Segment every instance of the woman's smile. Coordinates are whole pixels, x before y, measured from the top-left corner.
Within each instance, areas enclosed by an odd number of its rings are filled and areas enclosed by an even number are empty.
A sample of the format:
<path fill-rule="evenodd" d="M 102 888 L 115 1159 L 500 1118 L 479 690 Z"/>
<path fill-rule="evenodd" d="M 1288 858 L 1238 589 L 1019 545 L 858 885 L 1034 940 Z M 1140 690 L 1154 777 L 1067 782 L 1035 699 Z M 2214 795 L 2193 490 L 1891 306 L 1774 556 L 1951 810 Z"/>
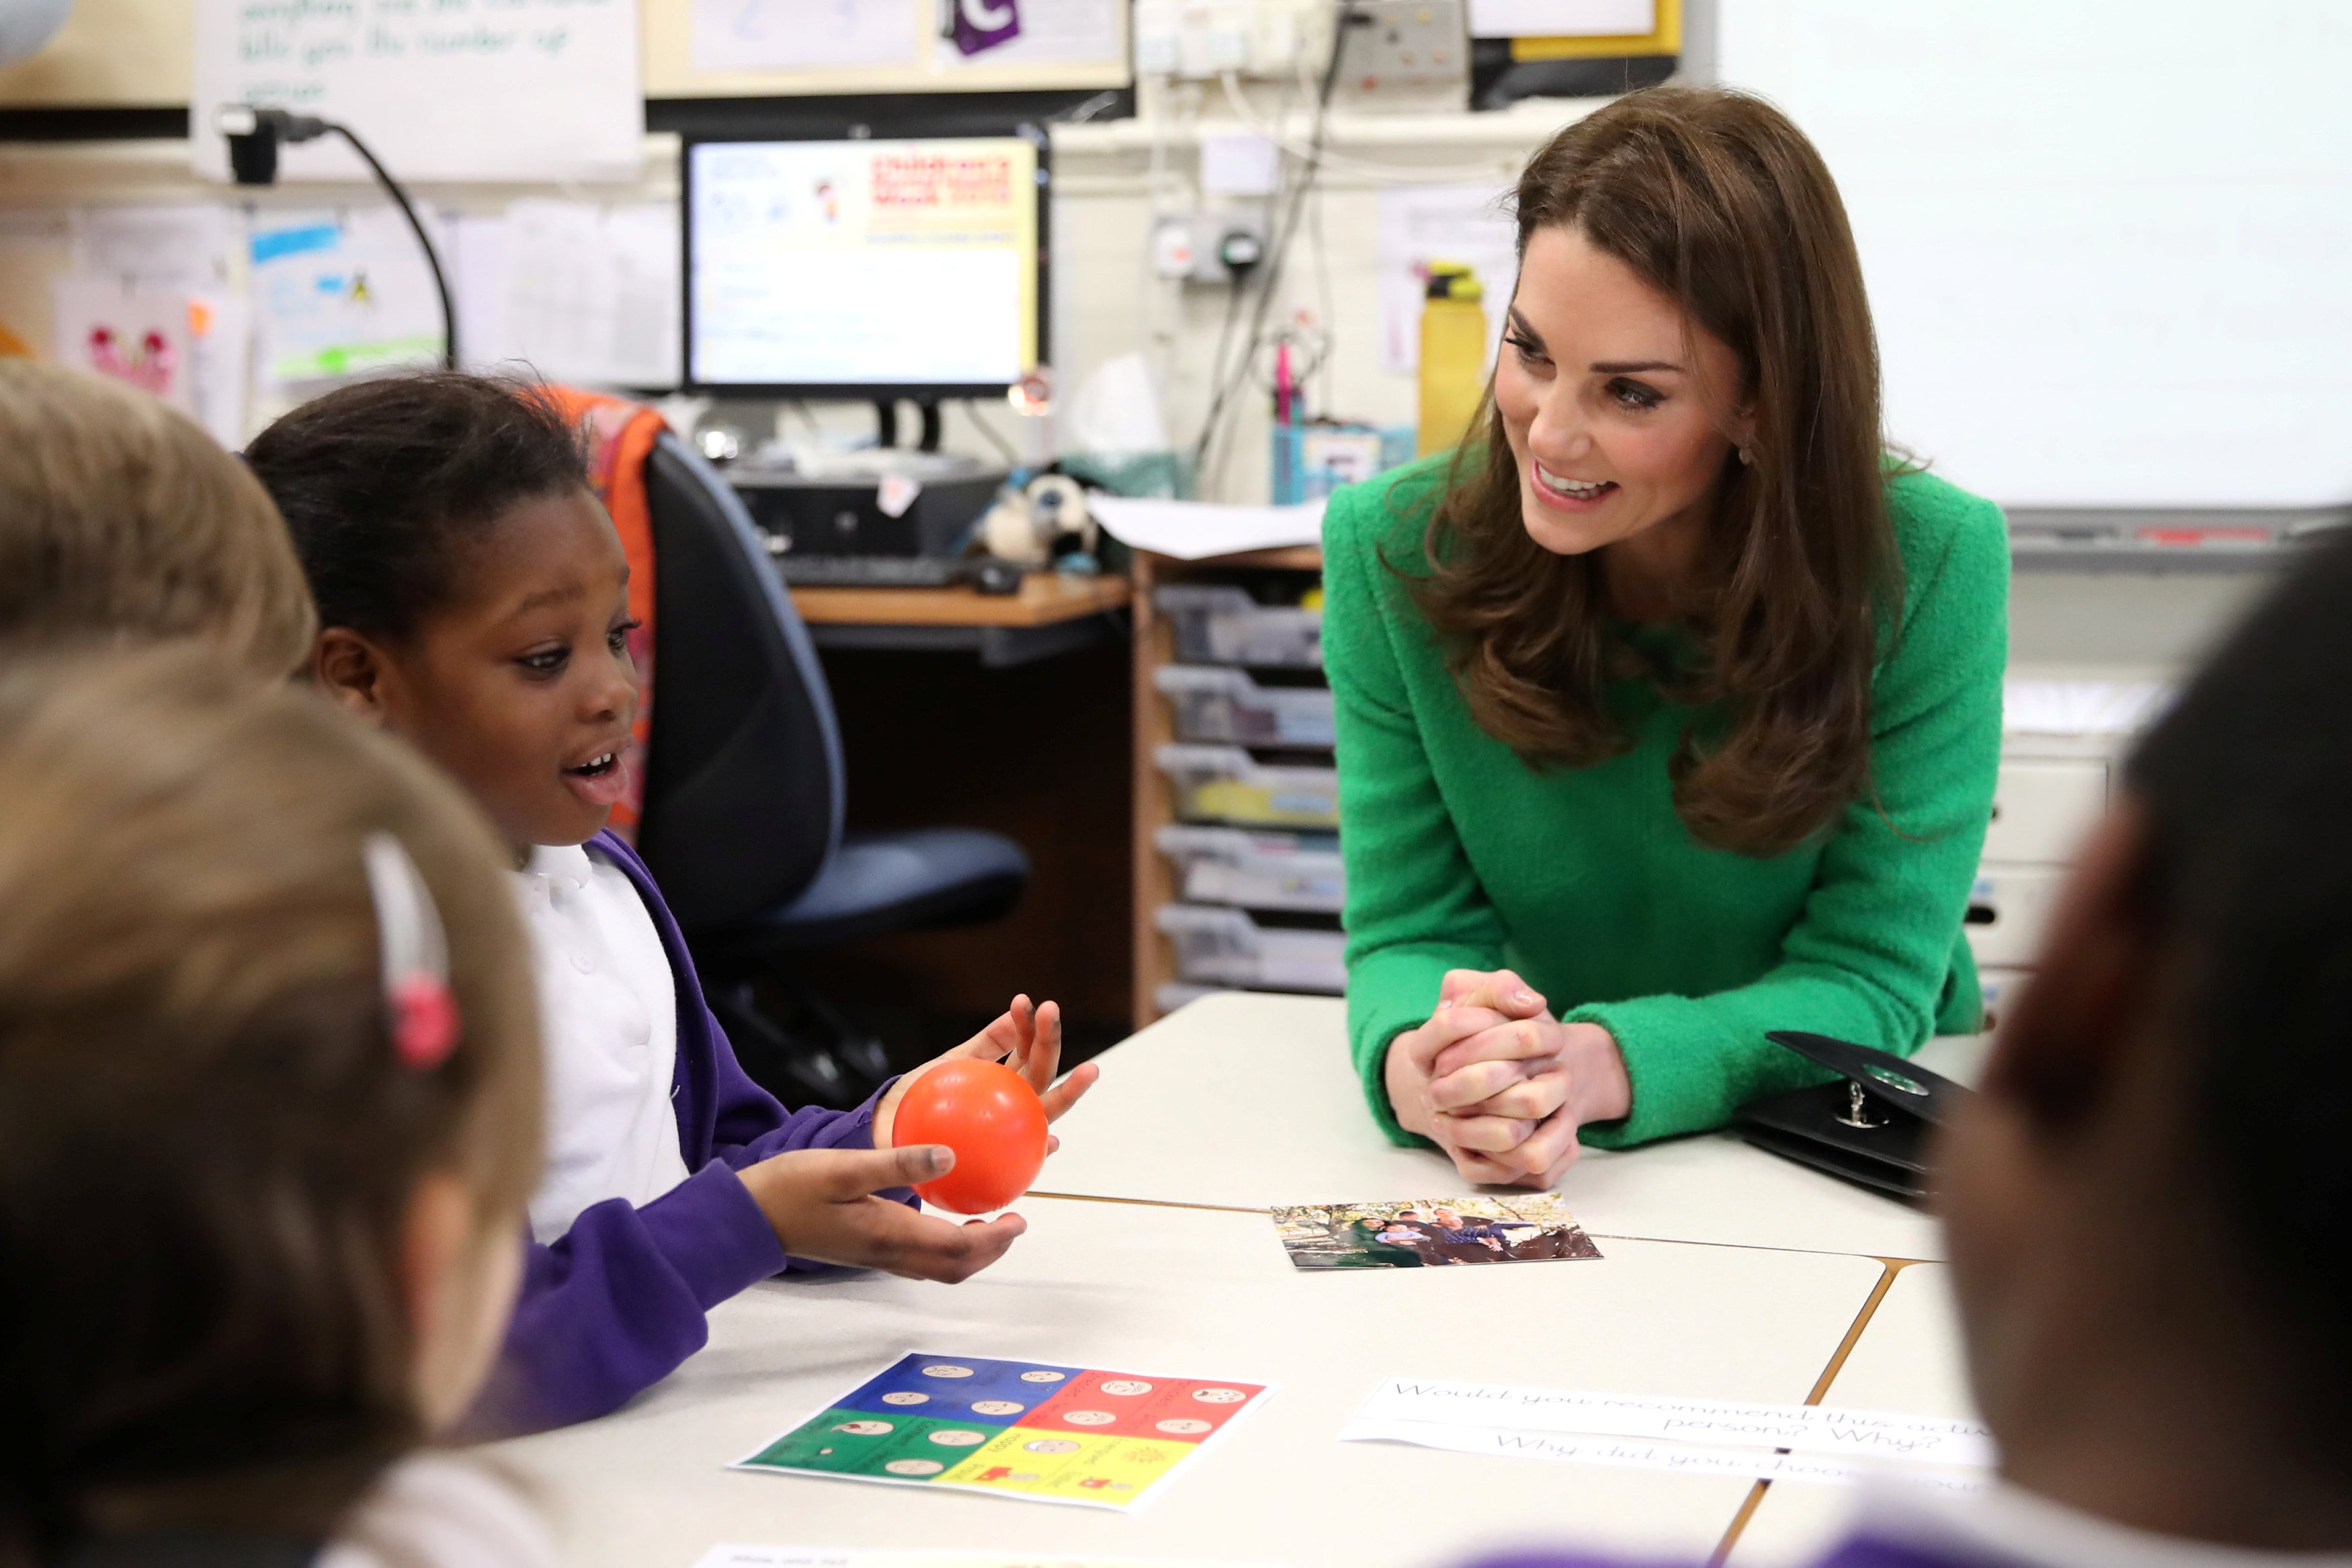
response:
<path fill-rule="evenodd" d="M 1567 511 L 1581 511 L 1592 509 L 1620 488 L 1614 481 L 1580 481 L 1556 475 L 1531 458 L 1528 465 L 1532 488 L 1538 500 L 1545 505 Z"/>

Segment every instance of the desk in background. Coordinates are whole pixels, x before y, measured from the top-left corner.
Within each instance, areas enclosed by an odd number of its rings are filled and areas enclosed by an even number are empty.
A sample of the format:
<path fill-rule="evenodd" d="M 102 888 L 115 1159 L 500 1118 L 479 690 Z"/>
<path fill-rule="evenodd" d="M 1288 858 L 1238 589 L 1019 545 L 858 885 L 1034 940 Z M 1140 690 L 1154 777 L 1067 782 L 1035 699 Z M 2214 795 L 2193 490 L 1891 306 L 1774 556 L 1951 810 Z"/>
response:
<path fill-rule="evenodd" d="M 984 595 L 969 586 L 933 588 L 797 587 L 791 590 L 793 601 L 818 647 L 977 653 L 983 665 L 1001 668 L 1069 652 L 1123 632 L 1111 618 L 1131 600 L 1129 580 L 1116 576 L 1081 577 L 1035 571 L 1024 577 L 1017 594 Z"/>
<path fill-rule="evenodd" d="M 884 999 L 927 1016 L 904 1029 L 930 1038 L 929 1019 L 984 1020 L 1018 991 L 1061 1001 L 1077 1043 L 1104 1046 L 1125 1033 L 1130 1003 L 1129 952 L 1122 911 L 1129 856 L 1129 654 L 1124 615 L 1131 587 L 1124 576 L 1081 578 L 1042 572 L 1026 576 L 1017 595 L 982 595 L 971 588 L 796 587 L 791 595 L 822 654 L 844 742 L 849 828 L 874 831 L 948 823 L 985 828 L 1012 837 L 1031 857 L 1032 882 L 1011 915 L 989 925 L 899 933 L 855 944 L 824 956 L 829 995 Z M 928 1043 L 926 1055 L 956 1043 L 959 1036 Z"/>

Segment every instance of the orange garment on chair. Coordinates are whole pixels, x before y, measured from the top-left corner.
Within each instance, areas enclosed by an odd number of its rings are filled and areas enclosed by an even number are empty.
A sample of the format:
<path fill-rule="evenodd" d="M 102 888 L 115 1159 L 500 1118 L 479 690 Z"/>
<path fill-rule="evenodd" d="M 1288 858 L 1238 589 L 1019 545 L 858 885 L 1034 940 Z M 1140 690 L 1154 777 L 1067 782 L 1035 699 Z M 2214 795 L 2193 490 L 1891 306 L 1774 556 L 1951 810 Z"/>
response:
<path fill-rule="evenodd" d="M 626 784 L 622 799 L 613 810 L 609 826 L 633 842 L 642 811 L 646 758 L 654 705 L 656 565 L 645 465 L 666 424 L 657 411 L 619 397 L 567 387 L 551 388 L 565 413 L 581 423 L 588 437 L 591 486 L 614 523 L 629 568 L 629 612 L 638 625 L 628 640 L 640 690 L 632 739 L 623 760 Z"/>

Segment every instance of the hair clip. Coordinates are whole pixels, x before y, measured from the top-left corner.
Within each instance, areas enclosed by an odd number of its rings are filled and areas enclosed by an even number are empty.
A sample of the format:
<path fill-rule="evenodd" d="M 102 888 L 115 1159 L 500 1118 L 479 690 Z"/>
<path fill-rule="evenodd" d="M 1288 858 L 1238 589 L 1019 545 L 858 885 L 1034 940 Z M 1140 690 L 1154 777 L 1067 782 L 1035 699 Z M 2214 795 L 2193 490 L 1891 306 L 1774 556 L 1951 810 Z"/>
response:
<path fill-rule="evenodd" d="M 381 831 L 370 834 L 364 844 L 364 862 L 379 932 L 382 980 L 391 1038 L 397 1059 L 411 1071 L 425 1071 L 440 1066 L 454 1050 L 459 1032 L 458 1009 L 449 986 L 446 940 L 429 890 L 414 862 L 395 836 Z"/>

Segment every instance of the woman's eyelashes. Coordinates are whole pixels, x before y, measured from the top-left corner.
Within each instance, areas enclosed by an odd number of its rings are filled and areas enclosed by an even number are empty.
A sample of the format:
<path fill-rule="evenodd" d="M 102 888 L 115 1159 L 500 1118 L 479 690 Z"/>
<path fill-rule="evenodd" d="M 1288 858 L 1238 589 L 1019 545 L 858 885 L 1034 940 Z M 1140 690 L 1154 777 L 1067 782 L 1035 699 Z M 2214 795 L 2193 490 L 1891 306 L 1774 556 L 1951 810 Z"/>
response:
<path fill-rule="evenodd" d="M 627 640 L 630 633 L 641 627 L 643 622 L 633 618 L 618 623 L 607 632 L 607 646 L 615 656 L 626 656 L 628 653 Z"/>
<path fill-rule="evenodd" d="M 1620 407 L 1633 412 L 1646 412 L 1660 406 L 1664 400 L 1664 394 L 1643 383 L 1620 377 L 1608 382 L 1605 391 L 1610 399 Z"/>
<path fill-rule="evenodd" d="M 1522 361 L 1532 367 L 1549 363 L 1548 358 L 1538 344 L 1513 329 L 1505 331 L 1502 340 L 1512 348 Z"/>

